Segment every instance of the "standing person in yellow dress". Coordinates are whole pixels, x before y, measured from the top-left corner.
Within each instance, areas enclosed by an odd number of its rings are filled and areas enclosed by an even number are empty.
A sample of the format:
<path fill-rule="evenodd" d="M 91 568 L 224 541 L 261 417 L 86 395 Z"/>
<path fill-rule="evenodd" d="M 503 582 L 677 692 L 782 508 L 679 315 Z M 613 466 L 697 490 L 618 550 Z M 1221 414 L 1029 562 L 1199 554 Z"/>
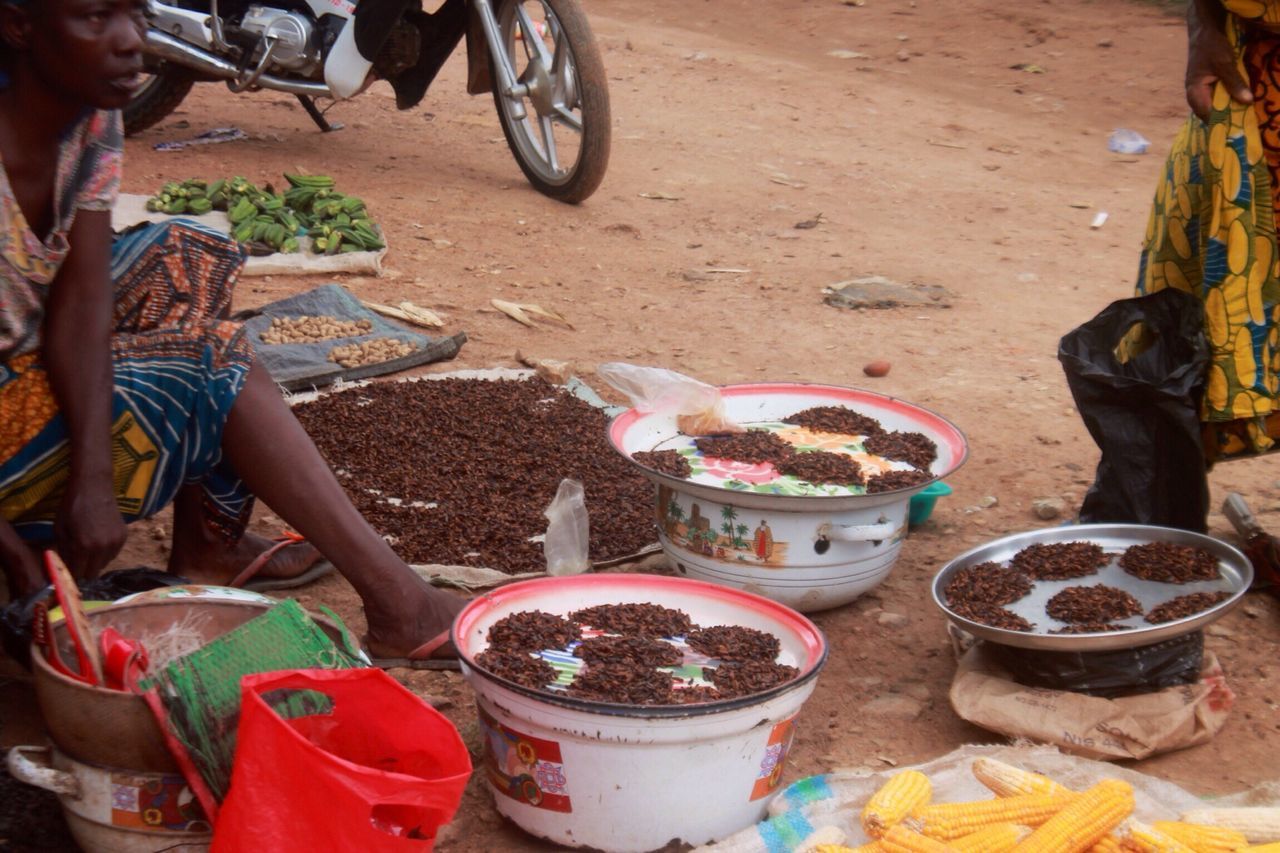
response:
<path fill-rule="evenodd" d="M 1277 209 L 1280 205 L 1280 0 L 1191 0 L 1188 10 L 1188 56 L 1185 91 L 1193 113 L 1176 138 L 1158 186 L 1141 257 L 1137 288 L 1139 295 L 1170 287 L 1190 293 L 1201 299 L 1211 359 L 1201 411 L 1207 460 L 1271 449 L 1280 435 L 1280 403 L 1277 398 L 1280 369 L 1280 254 L 1277 250 Z"/>

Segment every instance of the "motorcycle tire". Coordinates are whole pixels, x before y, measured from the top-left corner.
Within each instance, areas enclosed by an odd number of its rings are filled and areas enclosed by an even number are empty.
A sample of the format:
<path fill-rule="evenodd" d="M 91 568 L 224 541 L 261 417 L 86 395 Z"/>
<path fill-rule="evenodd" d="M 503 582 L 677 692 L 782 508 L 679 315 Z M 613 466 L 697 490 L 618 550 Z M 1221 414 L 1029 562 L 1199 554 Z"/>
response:
<path fill-rule="evenodd" d="M 146 80 L 123 110 L 124 131 L 128 137 L 159 123 L 179 106 L 196 80 L 184 69 L 166 63 L 152 73 L 150 79 Z"/>
<path fill-rule="evenodd" d="M 505 54 L 518 82 L 535 87 L 538 93 L 515 97 L 503 93 L 492 51 L 489 56 L 494 99 L 507 143 L 526 178 L 540 192 L 561 202 L 576 204 L 591 196 L 603 180 L 610 154 L 611 122 L 606 74 L 599 50 L 578 0 L 503 0 L 494 8 Z M 577 143 L 571 165 L 561 164 L 561 142 L 556 139 L 556 129 L 564 130 L 568 141 Z M 533 48 L 523 39 L 524 28 L 538 32 L 543 48 Z M 516 102 L 522 102 L 527 114 L 519 119 L 513 109 Z M 540 17 L 529 16 L 526 6 L 540 10 Z"/>

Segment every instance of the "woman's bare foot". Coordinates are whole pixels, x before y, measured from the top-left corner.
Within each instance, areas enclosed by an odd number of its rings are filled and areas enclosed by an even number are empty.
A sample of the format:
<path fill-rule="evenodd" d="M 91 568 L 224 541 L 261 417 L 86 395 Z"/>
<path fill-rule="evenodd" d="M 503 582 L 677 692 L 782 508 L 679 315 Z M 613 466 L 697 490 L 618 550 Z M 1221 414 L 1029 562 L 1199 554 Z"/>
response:
<path fill-rule="evenodd" d="M 184 537 L 182 542 L 176 530 L 167 568 L 169 572 L 199 584 L 226 585 L 263 553 L 279 544 L 256 534 L 247 533 L 233 546 L 216 539 L 212 541 L 203 537 L 195 541 Z M 316 548 L 305 541 L 282 547 L 253 575 L 253 580 L 289 580 L 302 575 L 323 558 Z"/>
<path fill-rule="evenodd" d="M 368 631 L 365 637 L 366 648 L 374 658 L 402 658 L 449 629 L 455 617 L 469 602 L 459 595 L 433 587 L 415 574 L 405 572 L 391 588 L 381 591 L 373 601 L 366 597 L 364 602 Z M 447 642 L 429 656 L 433 659 L 457 658 L 457 651 L 451 642 Z"/>

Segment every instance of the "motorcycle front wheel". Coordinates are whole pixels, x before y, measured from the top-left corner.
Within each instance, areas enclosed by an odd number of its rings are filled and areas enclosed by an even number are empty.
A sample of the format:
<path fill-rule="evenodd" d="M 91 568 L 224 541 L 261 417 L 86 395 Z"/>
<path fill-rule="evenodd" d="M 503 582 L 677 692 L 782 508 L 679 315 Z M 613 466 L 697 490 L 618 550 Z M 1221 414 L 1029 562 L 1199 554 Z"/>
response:
<path fill-rule="evenodd" d="M 596 42 L 578 0 L 503 0 L 495 6 L 502 60 L 514 85 L 506 88 L 491 50 L 490 60 L 496 106 L 508 145 L 529 182 L 543 194 L 567 203 L 579 203 L 598 189 L 607 168 L 610 151 L 611 121 L 605 71 Z"/>
<path fill-rule="evenodd" d="M 122 110 L 125 135 L 133 135 L 158 123 L 179 106 L 194 84 L 194 78 L 185 69 L 166 63 L 162 63 L 145 77 L 130 101 Z"/>

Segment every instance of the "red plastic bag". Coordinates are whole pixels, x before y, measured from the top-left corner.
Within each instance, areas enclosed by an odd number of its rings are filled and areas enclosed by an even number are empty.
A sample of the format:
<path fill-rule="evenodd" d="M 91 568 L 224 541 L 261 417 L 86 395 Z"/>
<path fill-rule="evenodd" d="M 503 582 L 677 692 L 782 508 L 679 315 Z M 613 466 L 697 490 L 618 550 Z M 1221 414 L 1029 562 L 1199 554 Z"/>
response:
<path fill-rule="evenodd" d="M 380 670 L 367 668 L 344 670 L 299 670 L 243 677 L 241 715 L 230 788 L 215 825 L 212 853 L 238 853 L 250 849 L 275 853 L 313 853 L 317 851 L 431 851 L 437 829 L 453 818 L 472 767 L 460 734 L 449 720 Z"/>

